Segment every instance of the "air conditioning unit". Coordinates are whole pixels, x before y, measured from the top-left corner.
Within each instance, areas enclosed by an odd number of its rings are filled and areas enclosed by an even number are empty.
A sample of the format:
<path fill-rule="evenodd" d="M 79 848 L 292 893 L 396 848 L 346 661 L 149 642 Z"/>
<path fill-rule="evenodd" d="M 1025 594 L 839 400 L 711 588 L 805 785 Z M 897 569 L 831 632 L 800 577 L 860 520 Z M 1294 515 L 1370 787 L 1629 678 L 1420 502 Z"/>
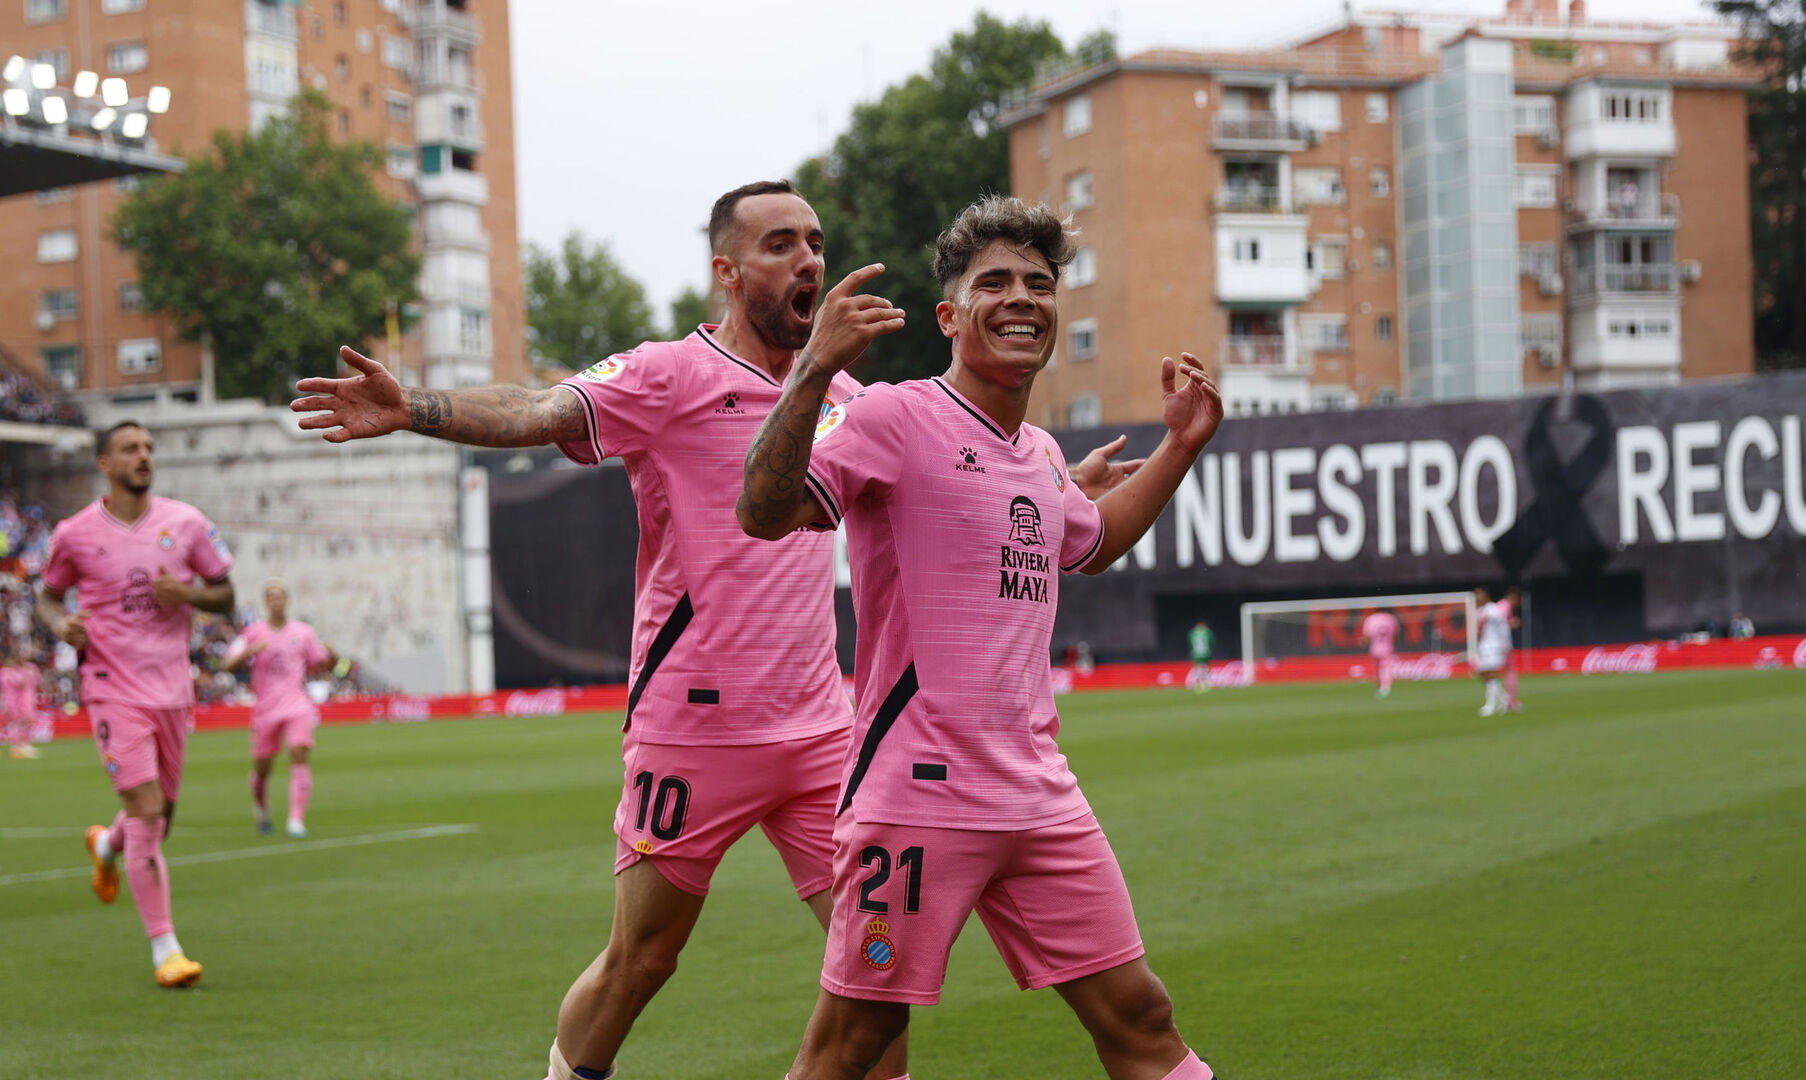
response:
<path fill-rule="evenodd" d="M 1535 139 L 1537 147 L 1547 150 L 1555 148 L 1559 142 L 1559 133 L 1552 129 L 1545 129 L 1537 132 Z"/>
<path fill-rule="evenodd" d="M 1540 277 L 1538 283 L 1539 292 L 1542 296 L 1549 297 L 1560 295 L 1563 288 L 1563 279 L 1559 273 L 1547 273 Z"/>
<path fill-rule="evenodd" d="M 53 328 L 56 320 L 54 314 L 46 309 L 39 309 L 35 316 L 35 324 L 38 331 L 47 332 Z"/>
<path fill-rule="evenodd" d="M 1696 283 L 1701 280 L 1702 272 L 1702 263 L 1698 260 L 1682 260 L 1678 265 L 1678 276 L 1682 282 L 1691 283 Z"/>
<path fill-rule="evenodd" d="M 1536 347 L 1539 366 L 1545 369 L 1552 369 L 1557 367 L 1560 362 L 1559 350 L 1553 345 L 1544 344 Z"/>

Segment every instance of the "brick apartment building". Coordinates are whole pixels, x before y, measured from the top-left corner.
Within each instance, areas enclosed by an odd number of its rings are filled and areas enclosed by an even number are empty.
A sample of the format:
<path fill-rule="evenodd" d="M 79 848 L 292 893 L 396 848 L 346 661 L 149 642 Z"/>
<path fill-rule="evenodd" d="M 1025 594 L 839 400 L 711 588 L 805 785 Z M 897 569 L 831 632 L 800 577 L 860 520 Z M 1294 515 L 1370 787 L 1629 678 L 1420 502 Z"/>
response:
<path fill-rule="evenodd" d="M 135 103 L 155 84 L 172 91 L 168 113 L 151 117 L 149 139 L 164 153 L 200 152 L 215 131 L 253 129 L 278 112 L 304 86 L 317 87 L 333 101 L 335 132 L 385 149 L 378 188 L 413 209 L 423 261 L 417 317 L 399 342 L 399 356 L 378 341 L 376 355 L 399 361 L 405 381 L 448 387 L 527 378 L 516 209 L 508 9 L 504 0 L 15 0 L 0 6 L 0 60 L 16 55 L 53 69 L 57 87 L 73 88 L 80 72 L 125 79 Z M 141 311 L 135 262 L 110 237 L 110 220 L 131 182 L 89 183 L 0 201 L 0 357 L 98 404 L 205 399 L 200 348 L 180 340 L 168 319 Z"/>
<path fill-rule="evenodd" d="M 1217 371 L 1231 416 L 1508 395 L 1534 388 L 1642 386 L 1753 371 L 1745 95 L 1756 79 L 1732 63 L 1729 27 L 1589 21 L 1582 0 L 1511 0 L 1501 18 L 1365 12 L 1286 50 L 1199 53 L 1161 50 L 1056 71 L 1006 105 L 1014 193 L 1069 209 L 1082 232 L 1080 253 L 1062 284 L 1063 339 L 1036 389 L 1030 418 L 1057 427 L 1158 420 L 1157 358 L 1189 347 Z"/>

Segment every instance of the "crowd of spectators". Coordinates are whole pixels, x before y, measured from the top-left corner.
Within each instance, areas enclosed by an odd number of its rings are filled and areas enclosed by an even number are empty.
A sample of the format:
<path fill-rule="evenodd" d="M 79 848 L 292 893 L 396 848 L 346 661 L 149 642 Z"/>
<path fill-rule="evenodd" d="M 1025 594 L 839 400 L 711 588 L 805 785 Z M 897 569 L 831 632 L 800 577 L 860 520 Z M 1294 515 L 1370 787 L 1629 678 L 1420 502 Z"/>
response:
<path fill-rule="evenodd" d="M 74 403 L 58 400 L 44 390 L 30 377 L 10 368 L 0 369 L 0 419 L 39 423 L 80 426 L 86 422 L 81 411 Z"/>

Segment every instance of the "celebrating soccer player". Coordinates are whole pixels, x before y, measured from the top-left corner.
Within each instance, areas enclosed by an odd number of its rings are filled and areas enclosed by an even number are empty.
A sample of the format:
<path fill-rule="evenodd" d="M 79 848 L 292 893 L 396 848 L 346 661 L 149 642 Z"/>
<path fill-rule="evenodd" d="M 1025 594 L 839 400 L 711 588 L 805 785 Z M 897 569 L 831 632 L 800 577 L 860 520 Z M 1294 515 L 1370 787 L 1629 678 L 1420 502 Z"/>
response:
<path fill-rule="evenodd" d="M 1055 987 L 1084 1023 L 1110 1077 L 1203 1080 L 1212 1074 L 1172 1025 L 1170 998 L 1147 964 L 1122 871 L 1053 737 L 1057 724 L 1048 658 L 1060 573 L 1104 571 L 1149 528 L 1221 421 L 1221 398 L 1190 353 L 1160 362 L 1166 437 L 1137 473 L 1094 503 L 1069 476 L 1053 438 L 1024 421 L 1031 387 L 1057 338 L 1056 284 L 1074 249 L 1064 223 L 1047 208 L 993 195 L 964 210 L 940 239 L 934 263 L 944 296 L 935 313 L 954 355 L 945 377 L 868 389 L 821 412 L 838 374 L 877 337 L 900 328 L 904 314 L 880 297 L 855 292 L 883 268 L 857 270 L 827 294 L 813 334 L 747 456 L 738 516 L 747 533 L 788 544 L 799 528 L 847 523 L 858 625 L 857 716 L 836 820 L 833 916 L 818 1002 L 791 1073 L 793 1080 L 858 1077 L 907 1027 L 909 1005 L 937 1002 L 953 940 L 976 909 L 1021 987 Z M 982 473 L 963 468 L 973 447 Z"/>
<path fill-rule="evenodd" d="M 1482 680 L 1484 689 L 1484 702 L 1478 713 L 1482 718 L 1506 711 L 1509 705 L 1502 679 L 1507 667 L 1511 650 L 1511 609 L 1505 602 L 1492 603 L 1489 591 L 1482 586 L 1473 589 L 1477 607 L 1476 619 L 1478 635 L 1474 669 L 1476 676 Z"/>
<path fill-rule="evenodd" d="M 156 982 L 168 988 L 198 982 L 203 967 L 185 956 L 174 932 L 163 843 L 175 811 L 195 697 L 190 671 L 189 646 L 193 608 L 222 613 L 231 611 L 234 594 L 229 578 L 233 557 L 206 518 L 190 505 L 149 494 L 154 474 L 154 442 L 141 424 L 126 421 L 109 428 L 98 440 L 98 468 L 107 479 L 109 493 L 55 527 L 36 605 L 38 617 L 55 636 L 80 652 L 81 694 L 105 768 L 123 806 L 110 827 L 92 826 L 87 833 L 95 893 L 108 904 L 118 894 L 118 859 L 123 855 L 134 901 L 151 942 Z M 63 595 L 76 588 L 80 607 L 68 613 Z"/>
<path fill-rule="evenodd" d="M 249 777 L 257 832 L 267 835 L 271 830 L 268 802 L 268 780 L 275 756 L 286 743 L 290 757 L 287 835 L 304 839 L 306 811 L 312 788 L 310 757 L 320 713 L 305 690 L 309 670 L 336 662 L 332 651 L 322 644 L 310 624 L 287 617 L 289 590 L 281 581 L 271 581 L 264 590 L 268 619 L 251 624 L 232 644 L 221 668 L 230 672 L 250 663 L 252 690 L 257 697 L 252 716 L 253 769 Z"/>
<path fill-rule="evenodd" d="M 1383 699 L 1388 697 L 1391 689 L 1396 661 L 1395 644 L 1400 625 L 1396 615 L 1387 610 L 1375 610 L 1362 621 L 1361 635 L 1368 642 L 1370 658 L 1376 679 L 1376 697 Z"/>

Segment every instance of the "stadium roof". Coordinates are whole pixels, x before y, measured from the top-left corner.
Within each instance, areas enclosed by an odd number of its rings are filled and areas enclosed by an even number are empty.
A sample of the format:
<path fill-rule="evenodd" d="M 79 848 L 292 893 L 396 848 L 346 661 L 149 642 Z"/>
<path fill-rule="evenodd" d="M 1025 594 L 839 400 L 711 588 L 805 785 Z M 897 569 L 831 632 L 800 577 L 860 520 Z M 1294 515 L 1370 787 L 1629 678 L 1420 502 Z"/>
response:
<path fill-rule="evenodd" d="M 186 166 L 181 159 L 139 148 L 69 136 L 44 129 L 0 124 L 0 197 L 70 186 L 148 172 L 181 172 Z"/>

